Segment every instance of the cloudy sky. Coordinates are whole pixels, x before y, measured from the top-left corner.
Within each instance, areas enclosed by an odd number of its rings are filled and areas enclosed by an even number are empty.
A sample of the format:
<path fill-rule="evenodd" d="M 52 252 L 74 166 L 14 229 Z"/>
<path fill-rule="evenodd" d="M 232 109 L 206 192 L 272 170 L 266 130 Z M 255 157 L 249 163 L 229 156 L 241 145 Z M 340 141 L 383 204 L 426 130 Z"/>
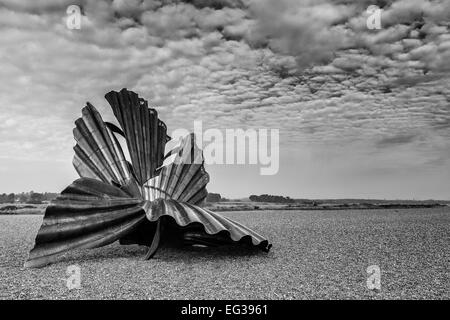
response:
<path fill-rule="evenodd" d="M 314 0 L 112 1 L 0 0 L 0 192 L 39 191 L 59 191 L 77 177 L 71 164 L 74 142 L 72 136 L 73 123 L 88 100 L 112 120 L 110 108 L 103 97 L 106 92 L 127 87 L 149 100 L 171 130 L 182 127 L 191 128 L 194 120 L 202 120 L 205 128 L 276 128 L 280 130 L 280 171 L 274 176 L 260 176 L 258 166 L 240 165 L 215 165 L 206 167 L 212 176 L 209 190 L 227 197 L 243 197 L 253 194 L 265 193 L 314 198 L 363 197 L 367 198 L 450 199 L 450 1 L 423 1 L 413 0 L 383 1 Z M 66 8 L 72 4 L 80 5 L 82 13 L 81 30 L 71 30 L 66 27 Z M 381 30 L 369 30 L 366 25 L 367 7 L 374 4 L 382 7 Z"/>

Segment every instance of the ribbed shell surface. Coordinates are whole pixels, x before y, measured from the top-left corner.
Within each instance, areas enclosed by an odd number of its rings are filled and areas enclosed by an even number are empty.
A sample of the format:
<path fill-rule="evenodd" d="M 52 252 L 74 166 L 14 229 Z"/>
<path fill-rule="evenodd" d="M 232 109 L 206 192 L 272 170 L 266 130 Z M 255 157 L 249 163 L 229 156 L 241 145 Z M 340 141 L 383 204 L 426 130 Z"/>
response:
<path fill-rule="evenodd" d="M 232 241 L 237 242 L 250 239 L 252 245 L 257 246 L 264 250 L 268 251 L 271 246 L 266 239 L 254 231 L 237 222 L 223 216 L 201 207 L 186 203 L 170 200 L 159 199 L 151 203 L 148 202 L 145 207 L 147 219 L 151 221 L 156 221 L 164 216 L 171 217 L 180 227 L 185 227 L 195 223 L 200 224 L 208 235 L 217 235 L 222 232 L 226 232 L 227 235 Z"/>
<path fill-rule="evenodd" d="M 91 178 L 82 178 L 75 181 L 62 192 L 60 196 L 46 209 L 42 225 L 37 234 L 34 246 L 25 265 L 27 267 L 40 267 L 55 261 L 69 250 L 84 248 L 91 248 L 103 246 L 111 243 L 134 230 L 139 224 L 145 220 L 144 201 L 139 198 L 135 198 L 122 189 Z"/>
<path fill-rule="evenodd" d="M 153 201 L 159 198 L 176 200 L 182 202 L 186 202 L 194 204 L 201 204 L 207 195 L 206 186 L 209 181 L 209 176 L 204 167 L 204 159 L 201 151 L 196 144 L 194 134 L 182 138 L 179 144 L 174 147 L 174 149 L 168 151 L 162 167 L 160 168 L 159 175 L 149 180 L 144 186 L 144 194 L 147 200 Z"/>
<path fill-rule="evenodd" d="M 73 163 L 81 178 L 69 185 L 46 209 L 41 227 L 37 234 L 34 247 L 30 252 L 25 267 L 39 267 L 53 262 L 70 250 L 82 248 L 91 248 L 103 246 L 118 240 L 125 243 L 152 244 L 154 239 L 159 239 L 159 225 L 162 217 L 170 217 L 175 222 L 186 242 L 191 244 L 200 243 L 213 244 L 234 242 L 251 244 L 265 251 L 269 250 L 271 246 L 266 239 L 250 229 L 232 220 L 200 207 L 207 195 L 206 186 L 209 181 L 209 174 L 205 171 L 202 151 L 197 147 L 193 133 L 182 139 L 175 147 L 165 152 L 166 143 L 169 139 L 166 126 L 158 117 L 156 110 L 149 108 L 147 102 L 132 91 L 123 89 L 119 92 L 112 91 L 105 95 L 120 125 L 121 129 L 110 123 L 104 122 L 99 112 L 89 103 L 82 110 L 82 117 L 75 121 L 76 126 L 73 132 L 76 142 Z M 131 163 L 126 158 L 116 135 L 122 135 L 125 139 Z"/>

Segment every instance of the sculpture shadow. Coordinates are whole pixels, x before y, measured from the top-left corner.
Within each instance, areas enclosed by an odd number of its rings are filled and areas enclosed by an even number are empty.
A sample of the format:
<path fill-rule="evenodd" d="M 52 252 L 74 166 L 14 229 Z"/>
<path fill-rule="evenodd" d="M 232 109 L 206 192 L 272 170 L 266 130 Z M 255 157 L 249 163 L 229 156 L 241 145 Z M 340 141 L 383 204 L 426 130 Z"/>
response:
<path fill-rule="evenodd" d="M 169 242 L 162 245 L 154 257 L 146 262 L 151 265 L 153 260 L 174 263 L 194 263 L 203 261 L 206 259 L 213 259 L 217 261 L 224 261 L 231 260 L 235 258 L 255 258 L 268 257 L 268 254 L 256 248 L 248 247 L 236 244 L 232 245 L 223 245 L 211 247 L 195 245 L 185 245 Z M 104 247 L 92 249 L 79 249 L 66 254 L 58 259 L 54 264 L 76 264 L 90 262 L 100 263 L 117 259 L 132 259 L 138 261 L 144 261 L 145 254 L 149 248 L 141 245 L 121 245 L 115 243 Z"/>

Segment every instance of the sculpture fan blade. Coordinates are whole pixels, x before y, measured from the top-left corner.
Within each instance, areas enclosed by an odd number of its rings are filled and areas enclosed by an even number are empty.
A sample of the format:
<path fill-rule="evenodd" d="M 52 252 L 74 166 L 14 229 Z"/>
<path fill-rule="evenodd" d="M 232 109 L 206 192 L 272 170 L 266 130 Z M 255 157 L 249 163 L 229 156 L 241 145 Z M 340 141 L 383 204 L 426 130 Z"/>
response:
<path fill-rule="evenodd" d="M 86 107 L 82 109 L 82 117 L 76 120 L 76 127 L 73 132 L 77 143 L 74 148 L 75 154 L 73 162 L 75 168 L 81 177 L 97 179 L 110 184 L 115 182 L 116 184 L 125 185 L 132 180 L 128 165 L 120 145 L 112 132 L 105 124 L 97 110 L 88 102 Z"/>
<path fill-rule="evenodd" d="M 152 201 L 159 198 L 168 199 L 173 199 L 182 202 L 186 202 L 198 205 L 201 204 L 207 195 L 206 186 L 209 181 L 209 176 L 204 168 L 202 151 L 196 146 L 194 133 L 180 140 L 180 144 L 168 153 L 158 176 L 151 179 L 144 185 L 144 194 L 148 200 Z"/>
<path fill-rule="evenodd" d="M 205 170 L 202 152 L 196 145 L 193 133 L 184 138 L 164 156 L 166 143 L 169 139 L 165 125 L 158 117 L 156 110 L 149 108 L 146 101 L 133 92 L 123 89 L 119 92 L 111 91 L 105 96 L 110 104 L 122 130 L 113 124 L 104 122 L 96 109 L 89 102 L 82 112 L 82 117 L 75 122 L 74 136 L 77 141 L 73 163 L 81 178 L 73 182 L 47 207 L 42 224 L 25 266 L 36 267 L 51 263 L 70 250 L 80 248 L 92 248 L 106 245 L 118 240 L 123 244 L 142 244 L 150 247 L 146 259 L 154 255 L 165 232 L 164 217 L 171 217 L 177 227 L 174 234 L 170 229 L 168 235 L 182 238 L 183 243 L 215 245 L 222 244 L 243 243 L 268 251 L 271 246 L 268 241 L 252 230 L 236 222 L 198 206 L 207 196 L 206 186 L 210 178 Z M 126 159 L 115 134 L 122 135 L 126 141 L 131 160 L 131 165 Z"/>
<path fill-rule="evenodd" d="M 34 248 L 30 252 L 25 267 L 39 267 L 53 262 L 69 250 L 80 248 L 91 248 L 103 246 L 111 243 L 131 232 L 145 220 L 144 201 L 140 198 L 136 198 L 123 189 L 105 183 L 97 180 L 86 178 L 82 178 L 75 181 L 61 193 L 58 197 L 46 210 L 42 225 L 36 237 Z"/>
<path fill-rule="evenodd" d="M 172 218 L 178 226 L 184 228 L 184 233 L 183 235 L 185 242 L 192 244 L 220 244 L 243 243 L 257 247 L 265 251 L 269 251 L 272 245 L 264 238 L 261 235 L 237 222 L 206 209 L 187 203 L 180 202 L 173 200 L 159 199 L 151 203 L 147 203 L 146 214 L 147 218 L 150 222 L 154 222 L 166 216 Z M 200 228 L 195 228 L 195 226 L 200 226 Z"/>
<path fill-rule="evenodd" d="M 123 89 L 120 92 L 112 91 L 106 94 L 105 97 L 111 106 L 114 113 L 123 131 L 127 144 L 134 172 L 138 181 L 141 186 L 149 179 L 155 176 L 156 170 L 162 164 L 163 160 L 165 144 L 168 140 L 166 125 L 159 119 L 156 110 L 148 107 L 148 103 L 134 92 Z"/>

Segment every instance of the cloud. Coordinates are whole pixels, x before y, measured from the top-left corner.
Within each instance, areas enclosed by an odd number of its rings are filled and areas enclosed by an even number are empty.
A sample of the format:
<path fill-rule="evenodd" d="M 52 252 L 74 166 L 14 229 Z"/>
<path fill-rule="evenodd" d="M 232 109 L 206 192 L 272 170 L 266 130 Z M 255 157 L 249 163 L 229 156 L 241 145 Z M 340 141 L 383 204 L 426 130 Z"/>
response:
<path fill-rule="evenodd" d="M 377 143 L 378 147 L 384 147 L 395 146 L 403 144 L 411 143 L 412 142 L 417 138 L 417 134 L 402 134 L 404 135 L 399 135 L 388 137 L 382 139 Z"/>
<path fill-rule="evenodd" d="M 386 167 L 395 161 L 395 167 L 409 167 L 408 158 L 415 157 L 414 167 L 427 163 L 443 170 L 446 148 L 450 148 L 449 69 L 450 47 L 448 5 L 446 1 L 385 1 L 382 17 L 383 30 L 366 30 L 366 9 L 372 1 L 265 1 L 46 1 L 0 1 L 3 5 L 0 9 L 0 80 L 4 94 L 0 96 L 0 148 L 10 164 L 15 159 L 58 161 L 71 158 L 73 141 L 70 129 L 86 101 L 93 103 L 109 121 L 113 118 L 103 94 L 124 87 L 137 91 L 155 107 L 170 129 L 191 128 L 194 120 L 203 120 L 204 128 L 279 128 L 283 151 L 289 155 L 300 149 L 317 155 L 326 149 L 345 160 L 349 153 L 359 153 L 358 161 L 373 165 L 372 154 L 402 148 L 403 156 L 378 155 Z M 79 3 L 82 7 L 83 17 L 81 30 L 68 30 L 65 25 L 67 5 Z"/>
<path fill-rule="evenodd" d="M 246 39 L 255 46 L 266 46 L 278 54 L 295 56 L 298 68 L 303 69 L 315 64 L 322 64 L 330 61 L 335 51 L 349 46 L 351 42 L 346 29 L 337 23 L 345 20 L 353 12 L 353 7 L 344 5 L 336 5 L 326 1 L 311 1 L 307 0 L 299 1 L 288 0 L 276 1 L 262 0 L 264 1 L 251 1 L 250 10 L 255 19 L 255 24 Z"/>

